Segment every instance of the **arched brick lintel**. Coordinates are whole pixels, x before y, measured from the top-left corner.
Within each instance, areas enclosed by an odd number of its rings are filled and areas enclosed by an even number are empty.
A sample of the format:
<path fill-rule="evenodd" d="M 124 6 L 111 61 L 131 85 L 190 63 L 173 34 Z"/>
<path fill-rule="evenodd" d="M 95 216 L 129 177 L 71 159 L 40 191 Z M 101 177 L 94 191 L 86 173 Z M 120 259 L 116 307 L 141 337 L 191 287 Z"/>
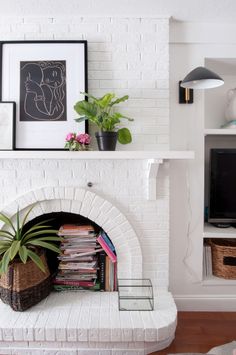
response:
<path fill-rule="evenodd" d="M 142 278 L 142 253 L 138 238 L 133 228 L 123 213 L 116 207 L 108 201 L 94 193 L 81 188 L 71 187 L 45 187 L 29 192 L 19 197 L 12 203 L 4 207 L 5 208 L 1 211 L 13 219 L 18 208 L 22 215 L 31 205 L 36 204 L 30 215 L 29 220 L 41 215 L 48 213 L 61 211 L 70 213 L 74 213 L 88 218 L 93 221 L 104 229 L 111 239 L 116 249 L 118 261 L 118 278 Z"/>

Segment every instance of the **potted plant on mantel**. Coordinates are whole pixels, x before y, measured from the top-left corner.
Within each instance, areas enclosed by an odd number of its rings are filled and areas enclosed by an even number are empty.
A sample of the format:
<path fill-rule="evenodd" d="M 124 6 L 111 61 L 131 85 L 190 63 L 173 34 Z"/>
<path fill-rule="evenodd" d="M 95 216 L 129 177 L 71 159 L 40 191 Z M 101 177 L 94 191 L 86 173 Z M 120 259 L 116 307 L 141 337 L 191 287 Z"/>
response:
<path fill-rule="evenodd" d="M 100 98 L 96 98 L 92 96 L 87 93 L 82 93 L 89 98 L 89 101 L 83 100 L 76 103 L 74 107 L 75 111 L 82 117 L 76 119 L 77 122 L 81 122 L 85 120 L 88 120 L 95 124 L 99 129 L 95 134 L 97 141 L 99 150 L 115 150 L 116 146 L 117 140 L 122 144 L 126 144 L 131 143 L 132 139 L 129 129 L 124 127 L 120 128 L 121 119 L 127 119 L 129 122 L 134 120 L 116 111 L 115 113 L 114 106 L 129 99 L 128 94 L 120 98 L 116 98 L 115 93 L 108 93 Z"/>
<path fill-rule="evenodd" d="M 33 207 L 28 210 L 21 223 L 19 210 L 16 214 L 16 225 L 4 214 L 0 213 L 0 221 L 4 222 L 5 228 L 0 230 L 0 297 L 4 303 L 9 304 L 14 311 L 23 311 L 37 303 L 47 296 L 50 292 L 52 288 L 51 277 L 44 253 L 44 249 L 48 249 L 60 254 L 60 249 L 53 242 L 58 242 L 62 240 L 57 235 L 57 230 L 52 229 L 48 224 L 48 220 L 40 222 L 27 229 L 25 227 L 29 215 Z"/>

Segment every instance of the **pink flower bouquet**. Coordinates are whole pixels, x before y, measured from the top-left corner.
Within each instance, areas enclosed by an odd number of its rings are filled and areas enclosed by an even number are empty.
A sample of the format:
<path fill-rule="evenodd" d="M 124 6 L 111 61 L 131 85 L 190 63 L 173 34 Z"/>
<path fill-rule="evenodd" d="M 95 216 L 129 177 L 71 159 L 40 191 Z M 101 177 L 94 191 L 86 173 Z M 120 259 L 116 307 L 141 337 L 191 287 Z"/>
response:
<path fill-rule="evenodd" d="M 70 150 L 71 151 L 80 151 L 89 150 L 89 145 L 91 141 L 91 138 L 89 134 L 85 133 L 77 133 L 79 134 L 73 133 L 68 133 L 65 139 L 66 140 L 65 147 L 65 148 Z"/>

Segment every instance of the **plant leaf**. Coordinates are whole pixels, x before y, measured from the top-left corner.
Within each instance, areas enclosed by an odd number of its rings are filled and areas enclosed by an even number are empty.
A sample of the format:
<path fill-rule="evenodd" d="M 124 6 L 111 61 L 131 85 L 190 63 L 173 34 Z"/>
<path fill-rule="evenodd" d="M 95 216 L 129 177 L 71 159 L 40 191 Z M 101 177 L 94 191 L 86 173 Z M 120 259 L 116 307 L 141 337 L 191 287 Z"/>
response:
<path fill-rule="evenodd" d="M 1 242 L 0 245 L 0 249 L 6 248 L 10 248 L 11 246 L 11 242 L 7 242 L 5 243 Z"/>
<path fill-rule="evenodd" d="M 9 239 L 7 240 L 12 240 L 16 237 L 14 235 L 7 231 L 1 230 L 0 231 L 0 238 Z"/>
<path fill-rule="evenodd" d="M 20 243 L 22 242 L 16 240 L 14 241 L 13 242 L 9 250 L 10 252 L 10 258 L 12 261 L 18 252 L 20 247 Z"/>
<path fill-rule="evenodd" d="M 81 116 L 83 117 L 76 118 L 75 121 L 79 123 L 84 121 L 88 118 L 85 116 Z"/>
<path fill-rule="evenodd" d="M 43 229 L 45 230 L 35 231 L 34 231 L 26 235 L 25 236 L 22 240 L 22 245 L 24 244 L 31 239 L 36 237 L 40 235 L 44 235 L 47 236 L 47 234 L 52 234 L 56 235 L 58 232 L 58 230 L 48 229 Z"/>
<path fill-rule="evenodd" d="M 51 226 L 49 225 L 39 225 L 37 224 L 35 225 L 28 230 L 23 234 L 22 239 L 25 239 L 23 238 L 32 232 L 38 230 L 43 230 L 45 228 L 51 228 Z"/>
<path fill-rule="evenodd" d="M 82 94 L 87 97 L 93 99 L 96 103 L 97 100 L 98 99 L 93 96 L 85 92 L 79 92 Z"/>
<path fill-rule="evenodd" d="M 15 228 L 14 226 L 10 219 L 5 215 L 1 213 L 0 214 L 0 220 L 4 222 L 4 223 L 10 227 L 11 227 L 14 232 L 15 235 L 16 232 Z"/>
<path fill-rule="evenodd" d="M 124 96 L 120 98 L 117 98 L 116 100 L 111 103 L 111 106 L 118 104 L 121 102 L 123 102 L 127 100 L 128 100 L 129 96 L 127 95 Z"/>
<path fill-rule="evenodd" d="M 16 214 L 16 240 L 20 240 L 21 231 L 20 224 L 19 207 Z"/>
<path fill-rule="evenodd" d="M 27 261 L 28 255 L 27 248 L 24 246 L 20 246 L 19 250 L 19 254 L 21 261 L 25 264 Z"/>
<path fill-rule="evenodd" d="M 10 260 L 10 249 L 8 249 L 3 256 L 2 261 L 1 259 L 1 264 L 0 273 L 5 273 L 7 272 Z"/>
<path fill-rule="evenodd" d="M 6 240 L 1 240 L 0 243 L 0 249 L 2 247 L 9 246 L 9 248 L 12 244 L 12 241 Z"/>
<path fill-rule="evenodd" d="M 35 203 L 27 212 L 24 217 L 22 221 L 21 229 L 22 227 L 23 229 L 24 224 L 25 225 L 29 215 L 34 207 L 35 207 Z"/>
<path fill-rule="evenodd" d="M 105 108 L 108 107 L 111 103 L 112 100 L 115 96 L 116 95 L 112 93 L 108 93 L 106 94 L 101 98 L 98 100 L 97 99 L 97 103 L 101 108 Z"/>
<path fill-rule="evenodd" d="M 118 139 L 119 143 L 123 144 L 127 144 L 131 142 L 132 141 L 132 137 L 130 132 L 128 128 L 122 128 L 118 130 Z"/>
<path fill-rule="evenodd" d="M 48 243 L 43 241 L 37 240 L 32 240 L 34 241 L 30 241 L 25 244 L 28 244 L 38 246 L 51 250 L 57 253 L 60 253 L 61 252 L 59 248 L 55 245 L 51 243 Z"/>
<path fill-rule="evenodd" d="M 4 253 L 6 252 L 4 251 L 6 251 L 10 248 L 8 247 L 3 247 L 5 248 L 0 248 L 0 255 Z"/>
<path fill-rule="evenodd" d="M 60 237 L 47 236 L 49 237 L 41 237 L 37 238 L 37 240 L 44 241 L 56 241 L 60 242 L 64 239 Z"/>
<path fill-rule="evenodd" d="M 97 113 L 97 109 L 96 105 L 87 101 L 83 100 L 78 102 L 74 105 L 74 109 L 79 115 L 87 117 L 89 119 L 91 119 L 95 117 Z"/>
<path fill-rule="evenodd" d="M 27 254 L 33 262 L 37 265 L 39 269 L 45 273 L 46 272 L 45 267 L 40 257 L 34 252 L 28 249 L 27 250 Z"/>

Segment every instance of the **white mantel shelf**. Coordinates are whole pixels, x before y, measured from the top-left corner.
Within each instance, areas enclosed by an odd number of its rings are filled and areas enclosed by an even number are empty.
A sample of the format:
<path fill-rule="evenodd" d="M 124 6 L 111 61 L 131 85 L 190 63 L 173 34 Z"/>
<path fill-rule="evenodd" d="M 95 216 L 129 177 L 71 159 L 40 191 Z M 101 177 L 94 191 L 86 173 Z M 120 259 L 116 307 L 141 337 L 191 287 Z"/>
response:
<path fill-rule="evenodd" d="M 164 161 L 173 160 L 179 160 L 194 159 L 194 152 L 192 151 L 120 151 L 81 151 L 77 152 L 73 151 L 54 151 L 24 150 L 20 151 L 16 150 L 14 151 L 0 151 L 0 159 L 42 159 L 46 160 L 51 159 L 67 159 L 86 160 L 147 160 L 148 164 L 148 185 L 147 200 L 156 200 L 157 196 L 157 176 L 160 163 L 161 165 Z"/>
<path fill-rule="evenodd" d="M 77 159 L 81 160 L 85 159 L 96 160 L 103 160 L 101 159 L 110 160 L 122 159 L 135 160 L 139 160 L 160 159 L 164 160 L 177 159 L 194 159 L 194 151 L 129 151 L 77 151 L 64 151 L 56 150 L 58 151 L 34 150 L 14 150 L 12 151 L 0 151 L 0 159 Z"/>

